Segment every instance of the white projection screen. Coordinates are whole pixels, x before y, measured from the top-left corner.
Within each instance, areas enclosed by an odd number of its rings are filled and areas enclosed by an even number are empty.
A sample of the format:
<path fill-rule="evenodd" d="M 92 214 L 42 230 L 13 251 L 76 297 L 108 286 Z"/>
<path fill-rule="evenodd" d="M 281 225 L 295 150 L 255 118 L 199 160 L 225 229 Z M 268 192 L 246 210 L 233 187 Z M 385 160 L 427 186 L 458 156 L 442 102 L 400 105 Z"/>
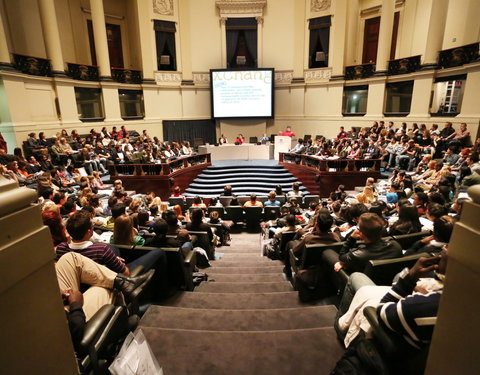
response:
<path fill-rule="evenodd" d="M 210 70 L 210 81 L 212 112 L 212 119 L 231 119 L 254 118 L 273 118 L 274 114 L 274 68 L 265 68 L 263 69 L 239 70 L 217 69 Z"/>

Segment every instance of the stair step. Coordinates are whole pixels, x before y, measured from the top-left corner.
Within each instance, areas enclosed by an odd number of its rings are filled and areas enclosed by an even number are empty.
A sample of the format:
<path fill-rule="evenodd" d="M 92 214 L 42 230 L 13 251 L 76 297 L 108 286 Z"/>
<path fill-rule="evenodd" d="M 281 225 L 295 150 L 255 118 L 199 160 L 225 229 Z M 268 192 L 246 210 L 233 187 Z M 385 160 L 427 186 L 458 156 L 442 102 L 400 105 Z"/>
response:
<path fill-rule="evenodd" d="M 216 262 L 212 262 L 212 266 L 213 268 L 224 267 L 254 267 L 261 266 L 259 267 L 270 266 L 281 266 L 281 265 L 280 261 L 274 261 L 266 262 L 251 260 L 253 261 L 245 260 L 231 260 L 233 261 L 227 260 L 229 261 L 225 260 L 221 260 Z"/>
<path fill-rule="evenodd" d="M 336 308 L 332 306 L 318 306 L 262 310 L 220 310 L 185 308 L 162 306 L 150 306 L 140 321 L 140 326 L 145 327 L 197 330 L 224 331 L 254 331 L 285 330 L 314 328 L 331 327 L 336 314 Z"/>
<path fill-rule="evenodd" d="M 164 305 L 173 306 L 195 308 L 226 309 L 244 310 L 245 309 L 264 309 L 285 308 L 298 307 L 303 306 L 298 297 L 298 292 L 290 292 L 262 293 L 206 293 L 186 292 L 180 293 L 165 302 Z"/>
<path fill-rule="evenodd" d="M 141 328 L 158 362 L 162 367 L 165 374 L 185 375 L 194 373 L 198 375 L 240 375 L 263 374 L 289 375 L 294 374 L 328 374 L 333 368 L 337 360 L 341 357 L 343 350 L 338 342 L 333 328 L 317 328 L 301 330 L 240 332 L 222 331 L 203 331 L 142 327 Z"/>
<path fill-rule="evenodd" d="M 283 268 L 280 266 L 268 266 L 260 267 L 262 266 L 254 267 L 223 267 L 217 266 L 219 267 L 210 267 L 206 272 L 209 274 L 258 274 L 256 273 L 263 274 L 281 274 Z"/>
<path fill-rule="evenodd" d="M 285 281 L 283 282 L 217 282 L 210 281 L 201 283 L 198 287 L 195 288 L 195 293 L 260 293 L 283 292 L 293 291 L 293 287 L 290 283 Z"/>
<path fill-rule="evenodd" d="M 209 276 L 209 281 L 224 282 L 268 282 L 280 282 L 285 280 L 282 274 L 236 274 L 238 275 L 232 274 L 210 274 L 207 269 L 207 273 Z"/>

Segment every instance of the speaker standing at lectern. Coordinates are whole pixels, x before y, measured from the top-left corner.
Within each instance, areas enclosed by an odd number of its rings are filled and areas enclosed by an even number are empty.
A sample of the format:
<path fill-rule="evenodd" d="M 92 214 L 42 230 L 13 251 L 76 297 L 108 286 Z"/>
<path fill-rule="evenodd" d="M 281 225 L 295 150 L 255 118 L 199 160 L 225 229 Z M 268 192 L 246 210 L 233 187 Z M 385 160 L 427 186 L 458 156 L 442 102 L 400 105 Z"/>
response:
<path fill-rule="evenodd" d="M 287 126 L 286 130 L 279 134 L 281 136 L 286 136 L 293 137 L 297 135 L 295 133 L 291 131 L 291 127 L 289 126 Z"/>

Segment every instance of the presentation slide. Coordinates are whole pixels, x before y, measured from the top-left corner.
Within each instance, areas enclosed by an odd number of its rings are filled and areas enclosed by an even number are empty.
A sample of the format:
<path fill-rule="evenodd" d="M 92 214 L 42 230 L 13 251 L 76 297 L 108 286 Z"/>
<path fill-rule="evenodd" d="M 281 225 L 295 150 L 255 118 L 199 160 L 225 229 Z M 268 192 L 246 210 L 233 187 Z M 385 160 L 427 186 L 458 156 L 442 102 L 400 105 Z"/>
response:
<path fill-rule="evenodd" d="M 255 70 L 210 70 L 211 86 L 212 116 L 214 119 L 227 118 L 273 118 L 273 91 L 274 69 L 257 69 Z"/>

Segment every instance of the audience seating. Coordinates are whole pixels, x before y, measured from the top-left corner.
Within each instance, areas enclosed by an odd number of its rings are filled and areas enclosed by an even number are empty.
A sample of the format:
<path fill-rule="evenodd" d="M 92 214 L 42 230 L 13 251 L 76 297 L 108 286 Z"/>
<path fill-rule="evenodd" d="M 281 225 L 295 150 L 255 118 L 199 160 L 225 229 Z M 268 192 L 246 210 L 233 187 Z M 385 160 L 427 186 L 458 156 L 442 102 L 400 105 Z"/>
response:
<path fill-rule="evenodd" d="M 189 252 L 184 258 L 184 256 L 180 248 L 161 247 L 160 249 L 165 251 L 167 258 L 167 264 L 168 280 L 171 285 L 190 291 L 193 290 L 193 275 L 195 264 L 195 252 L 193 251 Z M 147 252 L 158 248 L 143 246 L 133 246 L 113 244 L 111 246 L 118 248 L 122 257 L 126 260 L 127 263 L 139 257 Z M 151 236 L 153 234 L 144 234 L 145 237 Z"/>
<path fill-rule="evenodd" d="M 244 209 L 245 215 L 244 215 L 247 228 L 250 229 L 257 229 L 260 227 L 260 223 L 263 217 L 263 207 L 253 206 L 251 207 L 245 207 Z"/>
<path fill-rule="evenodd" d="M 244 212 L 243 207 L 239 206 L 228 206 L 224 209 L 226 209 L 226 218 L 234 222 L 234 224 L 238 224 L 240 222 L 244 223 Z"/>
<path fill-rule="evenodd" d="M 320 203 L 320 199 L 319 195 L 306 195 L 303 197 L 303 201 L 302 206 L 304 208 L 308 208 L 308 207 L 311 202 L 315 202 L 318 204 Z"/>
<path fill-rule="evenodd" d="M 192 237 L 195 236 L 194 245 L 196 247 L 200 247 L 206 251 L 208 256 L 209 260 L 214 260 L 215 258 L 215 245 L 210 239 L 209 234 L 205 231 L 193 231 L 189 230 L 188 232 Z"/>
<path fill-rule="evenodd" d="M 431 231 L 423 231 L 421 232 L 402 235 L 396 235 L 391 237 L 398 242 L 402 247 L 402 249 L 406 250 L 410 248 L 414 243 L 422 239 L 427 236 L 431 235 Z"/>
<path fill-rule="evenodd" d="M 218 212 L 220 218 L 224 218 L 225 216 L 225 211 L 223 207 L 208 207 L 208 209 L 207 209 L 209 216 L 211 212 Z"/>
<path fill-rule="evenodd" d="M 223 207 L 225 207 L 229 206 L 231 201 L 234 198 L 231 196 L 221 196 L 220 195 L 219 200 Z"/>
<path fill-rule="evenodd" d="M 116 306 L 109 304 L 103 306 L 86 324 L 78 355 L 82 374 L 100 374 L 107 373 L 107 366 L 115 358 L 115 352 L 111 353 L 109 349 L 118 345 L 123 341 L 128 333 L 136 328 L 136 323 L 134 327 L 130 325 L 126 306 Z"/>
<path fill-rule="evenodd" d="M 400 374 L 419 375 L 423 375 L 428 354 L 428 346 L 418 350 L 408 347 L 394 334 L 386 330 L 381 326 L 377 316 L 376 308 L 372 306 L 368 306 L 363 309 L 364 315 L 370 324 L 373 336 L 373 341 L 382 358 L 385 367 L 389 369 L 393 375 Z"/>
<path fill-rule="evenodd" d="M 168 200 L 169 206 L 172 207 L 176 205 L 180 205 L 182 207 L 182 211 L 184 211 L 186 207 L 186 203 L 184 199 L 181 197 L 169 197 Z"/>
<path fill-rule="evenodd" d="M 411 268 L 420 257 L 429 257 L 429 253 L 420 253 L 412 255 L 397 258 L 381 260 L 370 260 L 363 272 L 377 285 L 384 285 L 388 286 L 392 284 L 394 277 L 406 267 Z"/>

